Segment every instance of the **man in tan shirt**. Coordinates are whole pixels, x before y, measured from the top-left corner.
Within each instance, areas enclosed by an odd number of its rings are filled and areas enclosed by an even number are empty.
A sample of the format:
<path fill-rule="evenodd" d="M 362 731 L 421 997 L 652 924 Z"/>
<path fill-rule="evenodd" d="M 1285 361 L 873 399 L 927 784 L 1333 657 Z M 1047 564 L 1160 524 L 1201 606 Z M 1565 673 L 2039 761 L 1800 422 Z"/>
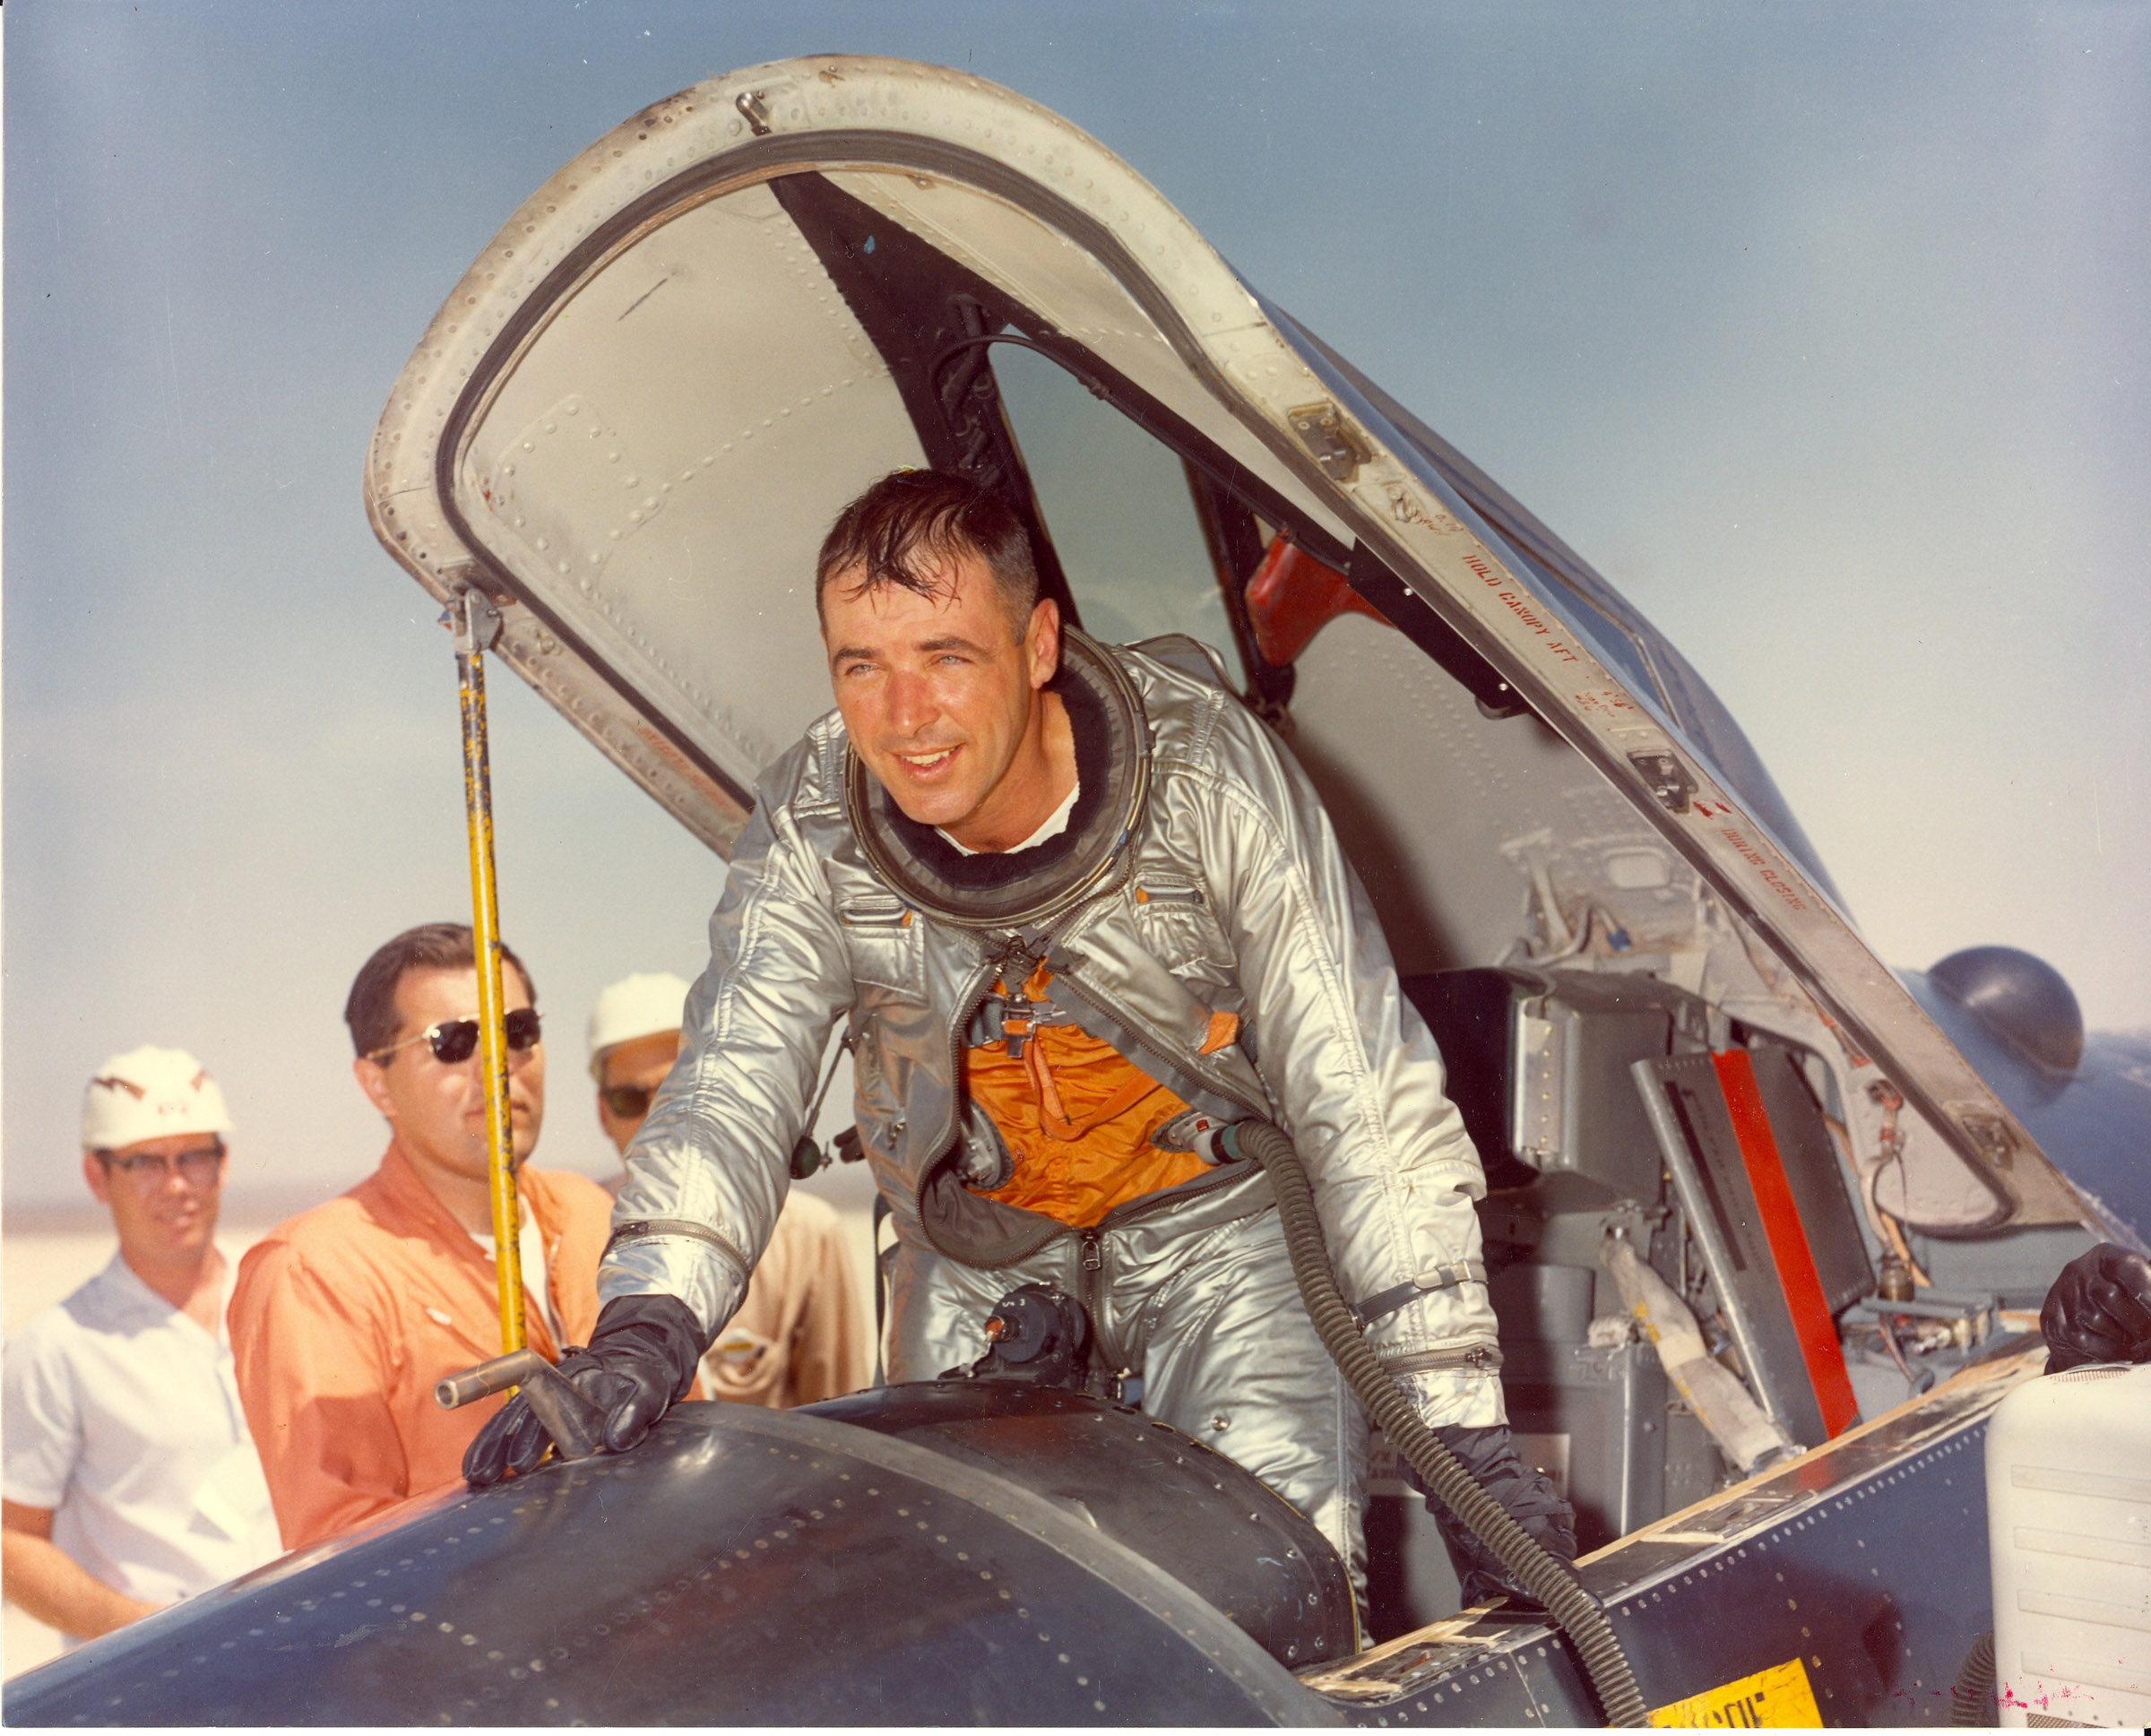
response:
<path fill-rule="evenodd" d="M 432 1395 L 438 1378 L 501 1354 L 471 931 L 461 924 L 432 924 L 407 931 L 378 950 L 358 975 L 344 1013 L 354 1041 L 356 1081 L 389 1124 L 390 1142 L 378 1170 L 344 1195 L 282 1223 L 243 1258 L 229 1316 L 238 1383 L 287 1549 L 297 1549 L 350 1530 L 403 1499 L 461 1483 L 462 1455 L 501 1400 L 443 1411 Z M 544 1059 L 532 988 L 519 960 L 504 946 L 512 1137 L 524 1222 L 520 1239 L 527 1343 L 549 1359 L 589 1339 L 597 1317 L 594 1274 L 610 1231 L 610 1197 L 583 1176 L 527 1168 L 543 1119 Z"/>
<path fill-rule="evenodd" d="M 795 1188 L 788 1193 L 769 1244 L 751 1277 L 745 1300 L 701 1361 L 700 1376 L 707 1395 L 718 1399 L 782 1409 L 856 1391 L 868 1381 L 868 1337 L 849 1266 L 841 1220 L 826 1203 Z M 597 1084 L 599 1117 L 606 1134 L 623 1154 L 678 1052 L 687 981 L 669 973 L 642 973 L 614 982 L 599 996 L 590 1023 L 591 1071 Z"/>

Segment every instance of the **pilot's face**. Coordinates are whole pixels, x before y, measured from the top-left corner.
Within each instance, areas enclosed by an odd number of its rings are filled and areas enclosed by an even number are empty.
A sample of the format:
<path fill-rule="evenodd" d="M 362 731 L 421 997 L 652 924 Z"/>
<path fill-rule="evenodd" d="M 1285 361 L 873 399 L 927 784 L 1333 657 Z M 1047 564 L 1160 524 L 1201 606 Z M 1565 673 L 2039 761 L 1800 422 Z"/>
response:
<path fill-rule="evenodd" d="M 941 827 L 967 845 L 997 810 L 1020 805 L 1024 793 L 1011 786 L 1043 765 L 1038 693 L 1058 665 L 1058 608 L 1041 599 L 1019 637 L 986 564 L 968 552 L 943 566 L 929 596 L 889 583 L 860 591 L 859 567 L 834 574 L 822 594 L 823 627 L 835 697 L 854 748 L 905 815 L 916 823 Z"/>
<path fill-rule="evenodd" d="M 360 1058 L 354 1068 L 361 1088 L 391 1125 L 400 1145 L 420 1172 L 440 1170 L 466 1180 L 486 1181 L 488 1169 L 482 1041 L 460 1063 L 438 1060 L 428 1041 L 407 1041 L 441 1023 L 478 1018 L 478 983 L 475 969 L 408 971 L 398 982 L 393 1001 L 399 1016 L 393 1049 L 375 1058 Z M 523 1050 L 509 1049 L 509 1100 L 513 1156 L 518 1167 L 528 1159 L 537 1143 L 544 1108 L 544 1060 L 541 1042 Z M 521 974 L 511 964 L 502 972 L 505 1012 L 532 1005 Z"/>

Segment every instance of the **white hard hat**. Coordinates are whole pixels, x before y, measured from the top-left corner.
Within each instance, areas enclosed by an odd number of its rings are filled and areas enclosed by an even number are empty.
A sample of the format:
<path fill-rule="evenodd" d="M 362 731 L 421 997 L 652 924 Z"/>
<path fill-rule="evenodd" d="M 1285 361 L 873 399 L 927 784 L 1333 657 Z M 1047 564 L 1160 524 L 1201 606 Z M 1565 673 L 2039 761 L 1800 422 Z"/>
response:
<path fill-rule="evenodd" d="M 148 1140 L 180 1134 L 225 1134 L 233 1130 L 223 1096 L 216 1082 L 193 1056 L 181 1049 L 146 1046 L 112 1057 L 99 1068 L 84 1091 L 82 1142 L 88 1151 L 115 1151 Z"/>
<path fill-rule="evenodd" d="M 604 1052 L 619 1044 L 643 1036 L 679 1031 L 689 983 L 677 975 L 662 973 L 635 973 L 609 985 L 598 996 L 589 1023 L 590 1066 L 593 1077 L 600 1076 Z"/>

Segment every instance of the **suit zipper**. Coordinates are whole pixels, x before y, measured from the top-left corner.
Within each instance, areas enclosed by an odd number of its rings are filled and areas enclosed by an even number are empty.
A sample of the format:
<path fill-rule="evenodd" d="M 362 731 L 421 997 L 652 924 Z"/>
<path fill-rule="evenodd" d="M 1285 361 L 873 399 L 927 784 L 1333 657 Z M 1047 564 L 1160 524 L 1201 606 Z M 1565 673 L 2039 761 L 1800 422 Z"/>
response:
<path fill-rule="evenodd" d="M 1104 1334 L 1096 1319 L 1096 1305 L 1102 1292 L 1103 1282 L 1104 1252 L 1101 1234 L 1095 1226 L 1079 1231 L 1077 1288 L 1079 1300 L 1091 1316 L 1094 1337 L 1102 1342 Z"/>
<path fill-rule="evenodd" d="M 1091 1325 L 1093 1359 L 1105 1369 L 1110 1387 L 1108 1396 L 1119 1403 L 1126 1378 L 1134 1372 L 1119 1346 L 1102 1325 L 1104 1296 L 1110 1285 L 1110 1275 L 1106 1268 L 1104 1231 L 1101 1226 L 1093 1226 L 1078 1231 L 1077 1294 Z"/>
<path fill-rule="evenodd" d="M 1496 1371 L 1502 1366 L 1499 1350 L 1483 1345 L 1465 1348 L 1377 1355 L 1386 1371 L 1395 1377 L 1421 1372 L 1447 1372 L 1463 1369 L 1477 1372 Z"/>

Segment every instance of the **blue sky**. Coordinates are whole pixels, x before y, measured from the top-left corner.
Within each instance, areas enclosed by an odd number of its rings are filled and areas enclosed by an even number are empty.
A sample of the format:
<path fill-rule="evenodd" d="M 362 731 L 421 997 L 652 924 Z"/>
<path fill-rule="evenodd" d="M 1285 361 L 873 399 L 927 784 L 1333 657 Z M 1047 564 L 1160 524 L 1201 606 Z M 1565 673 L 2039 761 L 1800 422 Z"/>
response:
<path fill-rule="evenodd" d="M 5 10 L 4 1137 L 11 1205 L 72 1196 L 80 1085 L 104 1056 L 148 1040 L 189 1046 L 225 1081 L 238 1120 L 236 1188 L 337 1188 L 371 1167 L 382 1134 L 351 1084 L 339 1008 L 370 947 L 408 922 L 467 912 L 453 665 L 424 597 L 373 544 L 358 501 L 365 439 L 427 319 L 498 224 L 564 160 L 644 104 L 720 71 L 832 48 L 966 65 L 1065 114 L 1147 175 L 1240 269 L 1472 455 L 1611 577 L 1681 646 L 1745 724 L 1879 952 L 1905 967 L 1984 941 L 2026 946 L 2068 974 L 2096 1024 L 2151 1026 L 2151 7 L 2079 5 L 1123 4 L 150 4 L 19 0 Z M 502 670 L 494 689 L 503 920 L 551 1016 L 552 1110 L 540 1161 L 602 1168 L 579 1033 L 592 993 L 628 969 L 695 970 L 722 868 Z"/>

